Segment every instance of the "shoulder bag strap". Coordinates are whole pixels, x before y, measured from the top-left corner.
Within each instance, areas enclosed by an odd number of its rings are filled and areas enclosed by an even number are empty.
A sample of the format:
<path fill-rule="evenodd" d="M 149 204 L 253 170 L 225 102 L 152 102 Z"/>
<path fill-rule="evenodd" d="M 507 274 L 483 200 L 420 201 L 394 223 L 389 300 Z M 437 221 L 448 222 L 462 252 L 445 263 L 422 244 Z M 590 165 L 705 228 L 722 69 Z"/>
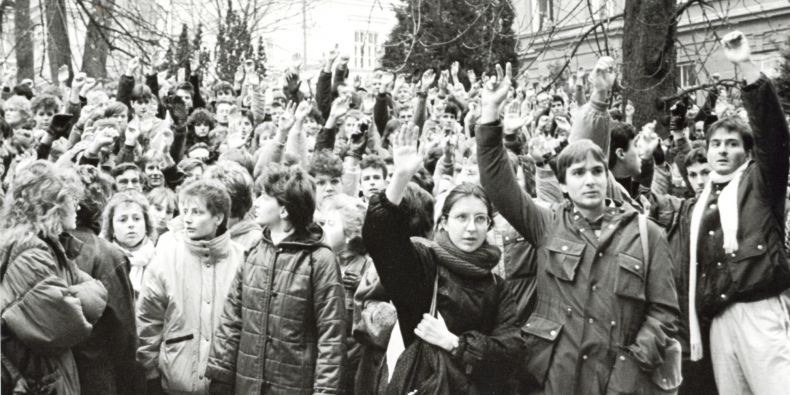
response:
<path fill-rule="evenodd" d="M 432 299 L 430 307 L 429 314 L 434 317 L 436 317 L 437 299 L 438 290 L 438 286 L 439 268 L 437 264 L 435 279 L 434 277 L 433 292 Z"/>

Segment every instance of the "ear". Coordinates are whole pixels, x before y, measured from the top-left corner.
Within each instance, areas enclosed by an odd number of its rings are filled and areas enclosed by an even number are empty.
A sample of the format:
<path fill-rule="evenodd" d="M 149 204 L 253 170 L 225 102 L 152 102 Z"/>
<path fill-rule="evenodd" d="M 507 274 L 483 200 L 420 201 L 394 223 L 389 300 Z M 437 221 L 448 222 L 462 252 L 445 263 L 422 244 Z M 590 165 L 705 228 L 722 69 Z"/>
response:
<path fill-rule="evenodd" d="M 225 218 L 225 215 L 223 214 L 219 214 L 214 216 L 215 221 L 217 226 L 219 227 L 221 225 Z"/>
<path fill-rule="evenodd" d="M 625 158 L 625 151 L 621 148 L 617 148 L 615 152 L 617 158 L 620 160 Z"/>
<path fill-rule="evenodd" d="M 289 219 L 288 218 L 288 213 L 285 207 L 280 207 L 280 212 L 279 217 L 283 220 Z"/>
<path fill-rule="evenodd" d="M 445 216 L 441 216 L 440 219 L 438 229 L 445 229 L 447 224 L 447 217 Z"/>

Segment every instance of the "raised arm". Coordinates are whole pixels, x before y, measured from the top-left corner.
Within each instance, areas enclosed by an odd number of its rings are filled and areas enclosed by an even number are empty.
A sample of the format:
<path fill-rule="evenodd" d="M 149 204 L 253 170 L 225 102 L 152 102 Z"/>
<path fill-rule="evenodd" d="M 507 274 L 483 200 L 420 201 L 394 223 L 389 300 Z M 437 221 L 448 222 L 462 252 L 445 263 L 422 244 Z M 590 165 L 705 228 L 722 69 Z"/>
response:
<path fill-rule="evenodd" d="M 774 86 L 770 80 L 760 72 L 759 66 L 752 61 L 747 38 L 741 33 L 736 31 L 728 34 L 723 39 L 725 53 L 728 59 L 740 67 L 746 83 L 742 93 L 743 104 L 747 112 L 754 137 L 753 155 L 761 178 L 760 184 L 775 209 L 775 213 L 779 218 L 783 218 L 786 189 L 788 174 L 790 150 L 789 145 L 788 126 Z"/>
<path fill-rule="evenodd" d="M 487 195 L 506 220 L 533 245 L 537 245 L 546 229 L 550 214 L 547 209 L 537 206 L 534 202 L 518 184 L 503 144 L 503 128 L 499 118 L 499 107 L 506 98 L 512 73 L 509 62 L 506 66 L 506 73 L 502 72 L 501 66 L 497 65 L 497 82 L 485 87 L 482 93 L 480 123 L 477 128 L 476 134 L 478 162 L 481 183 Z"/>
<path fill-rule="evenodd" d="M 418 128 L 405 126 L 393 138 L 395 170 L 386 191 L 372 196 L 363 228 L 363 238 L 366 248 L 370 253 L 382 284 L 396 307 L 404 342 L 408 345 L 415 337 L 413 330 L 420 321 L 423 313 L 428 311 L 432 297 L 433 277 L 426 274 L 415 246 L 410 239 L 410 213 L 406 212 L 401 204 L 409 182 L 413 176 L 422 165 L 422 158 L 417 149 Z"/>
<path fill-rule="evenodd" d="M 610 139 L 609 126 L 610 118 L 607 109 L 607 100 L 615 78 L 613 70 L 614 60 L 609 57 L 601 57 L 590 75 L 593 90 L 589 102 L 580 108 L 573 123 L 569 139 L 569 143 L 582 139 L 590 139 L 602 148 L 605 154 L 609 153 Z"/>

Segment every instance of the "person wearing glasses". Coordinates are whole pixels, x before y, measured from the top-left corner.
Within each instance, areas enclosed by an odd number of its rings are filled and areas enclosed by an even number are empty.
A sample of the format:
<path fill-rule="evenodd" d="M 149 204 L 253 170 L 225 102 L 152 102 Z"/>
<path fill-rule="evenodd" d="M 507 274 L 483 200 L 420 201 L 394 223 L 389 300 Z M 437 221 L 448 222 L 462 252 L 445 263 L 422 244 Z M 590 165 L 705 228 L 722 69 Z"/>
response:
<path fill-rule="evenodd" d="M 442 207 L 438 228 L 433 240 L 409 237 L 409 224 L 416 219 L 401 204 L 408 183 L 424 162 L 416 148 L 418 128 L 405 127 L 393 138 L 395 168 L 391 182 L 386 190 L 372 196 L 363 229 L 363 239 L 384 287 L 396 308 L 400 332 L 405 347 L 420 339 L 436 347 L 456 374 L 448 374 L 448 384 L 453 393 L 467 393 L 471 385 L 480 393 L 509 393 L 509 369 L 523 355 L 524 345 L 516 325 L 515 300 L 503 280 L 491 272 L 502 256 L 499 248 L 489 243 L 486 236 L 492 225 L 493 206 L 480 186 L 464 182 L 450 190 Z M 434 295 L 436 291 L 436 317 L 428 314 Z M 399 374 L 399 368 L 388 364 L 387 368 L 396 378 Z M 402 388 L 409 393 L 416 388 Z M 439 284 L 434 291 L 435 280 Z"/>

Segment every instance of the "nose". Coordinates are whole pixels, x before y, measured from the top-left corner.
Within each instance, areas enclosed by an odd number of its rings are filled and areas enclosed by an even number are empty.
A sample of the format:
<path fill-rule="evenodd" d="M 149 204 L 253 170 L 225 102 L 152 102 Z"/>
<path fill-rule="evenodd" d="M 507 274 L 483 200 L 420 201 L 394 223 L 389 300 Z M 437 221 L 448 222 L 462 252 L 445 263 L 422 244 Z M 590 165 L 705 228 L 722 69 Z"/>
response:
<path fill-rule="evenodd" d="M 465 231 L 471 233 L 472 233 L 476 231 L 476 227 L 474 223 L 474 218 L 473 218 L 466 222 Z"/>

